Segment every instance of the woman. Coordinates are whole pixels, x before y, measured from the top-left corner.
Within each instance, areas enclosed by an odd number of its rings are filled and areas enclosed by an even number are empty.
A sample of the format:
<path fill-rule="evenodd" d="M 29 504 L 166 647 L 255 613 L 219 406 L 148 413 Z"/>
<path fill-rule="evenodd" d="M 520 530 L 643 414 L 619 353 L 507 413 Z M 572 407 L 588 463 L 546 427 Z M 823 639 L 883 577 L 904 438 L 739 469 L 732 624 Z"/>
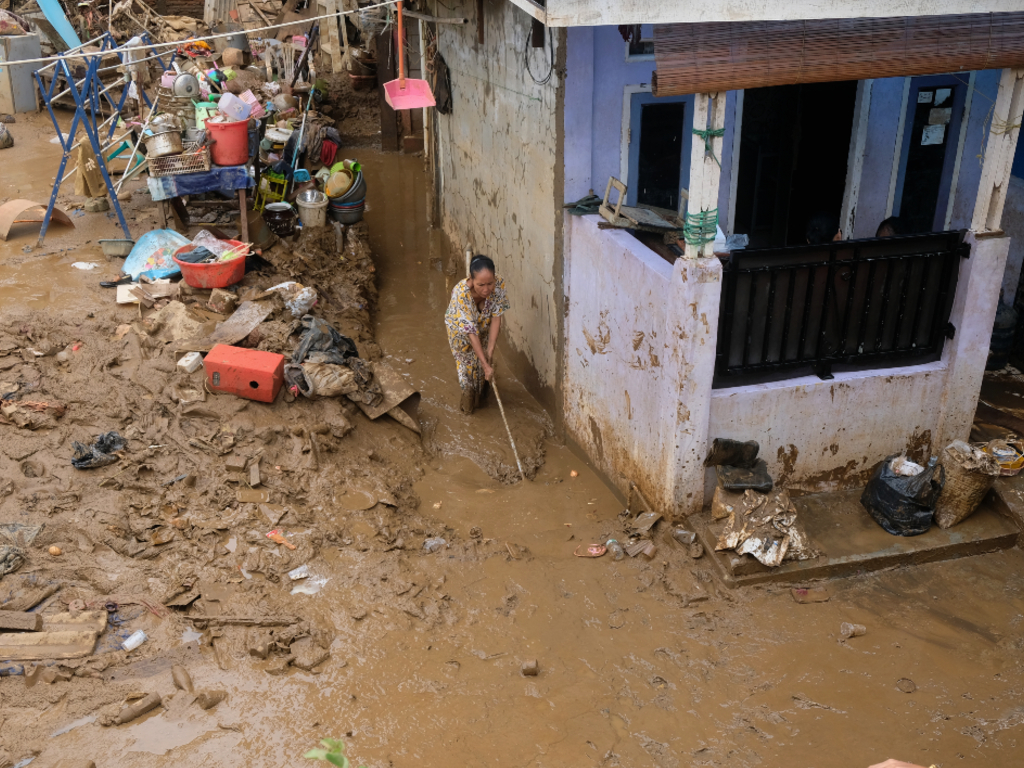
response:
<path fill-rule="evenodd" d="M 491 380 L 493 373 L 493 355 L 501 325 L 501 317 L 509 308 L 504 281 L 496 276 L 494 263 L 488 256 L 476 255 L 470 263 L 470 276 L 455 286 L 445 319 L 449 342 L 457 367 L 462 395 L 460 405 L 461 410 L 468 415 L 474 411 L 484 391 L 485 383 Z M 482 341 L 486 337 L 486 350 Z"/>

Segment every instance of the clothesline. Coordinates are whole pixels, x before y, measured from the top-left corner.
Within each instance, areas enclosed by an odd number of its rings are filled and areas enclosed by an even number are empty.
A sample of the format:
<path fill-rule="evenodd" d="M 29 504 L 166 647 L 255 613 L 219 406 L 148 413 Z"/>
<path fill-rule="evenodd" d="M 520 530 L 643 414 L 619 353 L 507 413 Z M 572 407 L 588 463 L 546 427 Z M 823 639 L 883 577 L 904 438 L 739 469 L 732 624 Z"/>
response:
<path fill-rule="evenodd" d="M 381 2 L 351 11 L 340 11 L 279 24 L 271 25 L 249 30 L 221 33 L 172 42 L 157 43 L 157 42 L 146 44 L 149 49 L 173 49 L 185 43 L 194 42 L 202 42 L 237 36 L 239 33 L 251 34 L 291 27 L 309 22 L 332 18 L 337 18 L 395 4 L 395 0 L 386 0 Z M 56 56 L 21 60 L 8 62 L 12 65 L 41 64 L 53 64 L 70 59 L 78 60 L 83 58 L 100 57 L 132 50 L 132 48 L 125 46 L 104 51 L 67 53 Z"/>

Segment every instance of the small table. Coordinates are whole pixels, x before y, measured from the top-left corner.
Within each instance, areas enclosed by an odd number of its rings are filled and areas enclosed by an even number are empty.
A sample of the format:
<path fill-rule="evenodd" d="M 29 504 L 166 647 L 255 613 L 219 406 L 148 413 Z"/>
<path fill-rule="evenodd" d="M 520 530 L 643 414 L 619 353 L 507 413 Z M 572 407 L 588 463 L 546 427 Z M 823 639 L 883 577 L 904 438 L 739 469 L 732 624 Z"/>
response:
<path fill-rule="evenodd" d="M 248 229 L 246 197 L 247 189 L 254 186 L 254 181 L 249 174 L 246 166 L 215 166 L 210 171 L 172 176 L 156 177 L 149 176 L 148 185 L 153 200 L 158 203 L 161 228 L 167 228 L 168 213 L 167 209 L 168 203 L 181 205 L 179 197 L 217 191 L 227 195 L 237 194 L 240 217 L 240 234 L 242 242 L 248 242 Z M 214 206 L 222 201 L 213 201 Z"/>

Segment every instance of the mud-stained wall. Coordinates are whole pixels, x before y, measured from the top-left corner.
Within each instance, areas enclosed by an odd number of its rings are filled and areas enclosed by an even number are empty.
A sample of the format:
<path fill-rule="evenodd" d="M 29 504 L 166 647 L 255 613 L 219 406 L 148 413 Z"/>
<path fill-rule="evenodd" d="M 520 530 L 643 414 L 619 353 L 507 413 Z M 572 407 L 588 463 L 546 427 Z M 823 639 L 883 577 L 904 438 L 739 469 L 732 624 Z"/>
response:
<path fill-rule="evenodd" d="M 906 449 L 919 460 L 931 455 L 942 418 L 941 404 L 947 379 L 947 364 L 937 362 L 921 366 L 852 373 L 837 373 L 835 380 L 823 381 L 814 376 L 752 386 L 715 390 L 712 399 L 709 436 L 758 441 L 773 479 L 782 486 L 806 490 L 829 490 L 861 486 L 879 459 Z"/>
<path fill-rule="evenodd" d="M 529 48 L 531 17 L 505 0 L 483 0 L 483 44 L 477 41 L 477 3 L 460 0 L 437 7 L 438 16 L 467 16 L 469 25 L 437 24 L 438 50 L 446 60 L 452 80 L 453 113 L 436 115 L 438 180 L 442 229 L 460 250 L 468 246 L 492 257 L 506 282 L 512 307 L 503 324 L 503 345 L 518 374 L 550 405 L 555 387 L 561 323 L 558 301 L 561 296 L 561 255 L 555 245 L 559 232 L 561 179 L 556 186 L 555 169 L 561 170 L 557 124 L 558 71 L 553 72 L 545 85 L 536 84 L 524 66 L 525 53 L 534 76 L 543 80 L 551 65 L 552 45 L 539 49 Z M 560 56 L 558 33 L 554 33 L 554 56 Z"/>
<path fill-rule="evenodd" d="M 703 459 L 705 454 L 721 267 L 717 259 L 668 263 L 625 231 L 598 229 L 598 216 L 565 218 L 567 307 L 563 397 L 565 431 L 625 495 L 632 481 L 660 512 L 683 516 L 699 508 L 703 500 Z"/>
<path fill-rule="evenodd" d="M 998 296 L 1001 288 L 1009 238 L 989 238 L 973 242 L 971 258 L 962 260 L 957 294 L 950 320 L 956 328 L 954 338 L 945 343 L 942 360 L 924 365 L 851 373 L 838 373 L 830 382 L 808 377 L 767 384 L 717 390 L 712 395 L 708 436 L 757 440 L 774 480 L 789 487 L 815 492 L 862 486 L 877 462 L 891 454 L 905 450 L 919 461 L 936 454 L 952 440 L 968 438 L 979 394 Z M 709 472 L 706 493 L 713 488 Z"/>

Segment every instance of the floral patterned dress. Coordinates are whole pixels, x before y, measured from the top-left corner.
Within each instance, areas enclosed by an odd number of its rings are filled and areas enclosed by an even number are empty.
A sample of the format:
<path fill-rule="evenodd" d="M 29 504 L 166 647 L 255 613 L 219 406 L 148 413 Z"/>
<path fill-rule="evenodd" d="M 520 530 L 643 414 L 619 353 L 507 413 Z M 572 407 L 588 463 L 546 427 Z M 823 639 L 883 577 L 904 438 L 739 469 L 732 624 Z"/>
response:
<path fill-rule="evenodd" d="M 503 279 L 496 276 L 494 290 L 479 309 L 471 295 L 468 280 L 460 280 L 455 287 L 445 317 L 448 339 L 457 367 L 460 386 L 464 389 L 471 388 L 480 390 L 484 382 L 483 368 L 472 347 L 469 336 L 476 333 L 485 350 L 492 320 L 510 309 Z"/>

